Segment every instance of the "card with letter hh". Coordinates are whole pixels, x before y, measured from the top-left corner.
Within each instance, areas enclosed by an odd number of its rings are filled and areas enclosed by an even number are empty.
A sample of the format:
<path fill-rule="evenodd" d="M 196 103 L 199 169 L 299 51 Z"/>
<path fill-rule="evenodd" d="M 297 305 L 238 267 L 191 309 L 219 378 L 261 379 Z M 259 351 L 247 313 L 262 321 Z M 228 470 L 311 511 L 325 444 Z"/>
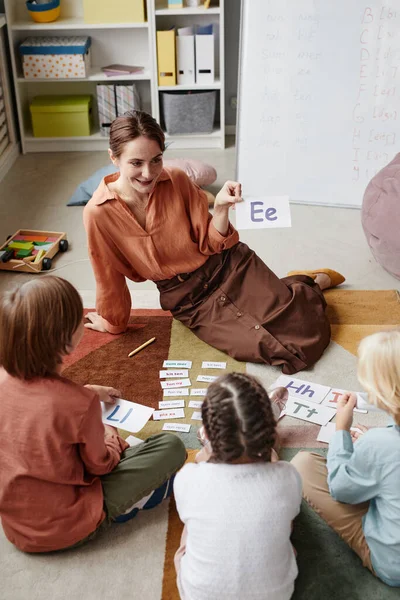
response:
<path fill-rule="evenodd" d="M 154 411 L 153 414 L 153 420 L 160 420 L 178 418 L 183 418 L 185 417 L 184 410 L 182 409 L 171 409 L 169 410 L 162 410 Z"/>
<path fill-rule="evenodd" d="M 163 367 L 166 368 L 189 369 L 191 369 L 192 365 L 192 361 L 180 360 L 165 360 L 163 363 Z"/>
<path fill-rule="evenodd" d="M 184 369 L 180 370 L 164 370 L 159 372 L 159 375 L 160 379 L 167 378 L 187 378 L 188 376 L 188 371 L 187 369 Z"/>
<path fill-rule="evenodd" d="M 308 400 L 320 404 L 330 391 L 330 387 L 305 381 L 292 377 L 284 375 L 281 375 L 270 388 L 273 389 L 279 387 L 285 387 L 288 389 L 289 395 L 293 398 Z"/>
<path fill-rule="evenodd" d="M 269 197 L 246 197 L 243 202 L 235 204 L 236 218 L 236 228 L 240 230 L 247 229 L 278 228 L 291 227 L 291 217 L 289 201 L 289 196 L 273 196 Z"/>
<path fill-rule="evenodd" d="M 165 431 L 174 431 L 178 432 L 187 433 L 190 431 L 191 425 L 189 424 L 168 423 L 167 423 L 166 422 L 163 426 L 162 430 Z"/>
<path fill-rule="evenodd" d="M 161 381 L 161 387 L 164 389 L 179 388 L 185 388 L 192 385 L 191 384 L 190 379 L 182 379 L 178 380 L 173 380 Z"/>
<path fill-rule="evenodd" d="M 226 362 L 217 362 L 207 361 L 203 361 L 202 364 L 202 369 L 226 369 Z"/>
<path fill-rule="evenodd" d="M 135 433 L 141 430 L 150 418 L 154 411 L 152 408 L 135 403 L 122 399 L 117 399 L 116 404 L 110 405 L 101 403 L 102 415 L 102 420 L 104 424 L 114 426 L 130 432 Z"/>

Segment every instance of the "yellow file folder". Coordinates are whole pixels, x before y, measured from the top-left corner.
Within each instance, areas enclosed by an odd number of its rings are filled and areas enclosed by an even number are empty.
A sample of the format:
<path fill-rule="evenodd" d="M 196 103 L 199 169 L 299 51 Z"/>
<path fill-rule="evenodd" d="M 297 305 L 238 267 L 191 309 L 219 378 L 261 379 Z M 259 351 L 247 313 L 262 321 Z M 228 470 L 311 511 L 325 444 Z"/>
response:
<path fill-rule="evenodd" d="M 172 86 L 176 85 L 176 64 L 175 41 L 175 29 L 171 29 L 166 31 L 157 31 L 157 49 L 158 71 L 158 85 Z"/>

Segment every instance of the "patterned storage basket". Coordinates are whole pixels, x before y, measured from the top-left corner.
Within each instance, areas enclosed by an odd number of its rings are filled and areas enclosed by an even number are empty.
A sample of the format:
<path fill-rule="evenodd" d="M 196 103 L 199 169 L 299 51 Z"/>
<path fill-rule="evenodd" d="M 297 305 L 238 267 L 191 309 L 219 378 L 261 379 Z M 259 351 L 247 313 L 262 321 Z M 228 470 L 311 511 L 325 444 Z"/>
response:
<path fill-rule="evenodd" d="M 89 74 L 90 62 L 90 49 L 91 41 L 90 37 L 76 36 L 72 37 L 29 37 L 20 45 L 19 50 L 22 56 L 23 74 L 26 79 L 62 79 L 87 78 Z"/>

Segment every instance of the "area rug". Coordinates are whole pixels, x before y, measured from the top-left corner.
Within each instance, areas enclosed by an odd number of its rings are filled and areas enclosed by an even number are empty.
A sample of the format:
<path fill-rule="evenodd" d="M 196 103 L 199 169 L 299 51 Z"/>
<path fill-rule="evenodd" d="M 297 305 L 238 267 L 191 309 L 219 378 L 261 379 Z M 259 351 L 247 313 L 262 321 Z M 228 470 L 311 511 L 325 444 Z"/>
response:
<path fill-rule="evenodd" d="M 215 375 L 216 371 L 201 370 L 202 361 L 227 361 L 227 371 L 238 371 L 256 374 L 268 388 L 280 374 L 280 369 L 261 365 L 240 363 L 203 343 L 167 313 L 160 311 L 135 311 L 127 334 L 115 337 L 88 332 L 77 356 L 71 358 L 71 363 L 65 374 L 77 381 L 119 386 L 124 398 L 156 407 L 162 398 L 158 374 L 164 360 L 192 360 L 191 381 L 197 387 L 206 387 L 201 383 L 194 383 L 199 373 Z M 359 560 L 330 528 L 305 503 L 295 525 L 293 540 L 297 549 L 300 574 L 296 583 L 295 599 L 319 600 L 323 597 L 373 599 L 399 597 L 398 590 L 392 590 L 377 580 L 364 569 Z M 299 378 L 341 388 L 355 390 L 360 389 L 356 377 L 356 354 L 358 344 L 363 337 L 377 331 L 396 328 L 400 323 L 400 305 L 398 291 L 358 291 L 334 289 L 327 292 L 328 312 L 332 328 L 332 342 L 322 358 L 314 367 L 295 375 Z M 282 458 L 288 460 L 301 448 L 313 449 L 325 454 L 327 446 L 316 441 L 319 426 L 286 417 L 280 422 L 280 433 L 283 447 Z M 169 506 L 162 593 L 162 600 L 175 600 L 179 598 L 175 583 L 173 556 L 178 546 L 182 527 L 172 498 Z M 186 417 L 183 421 L 192 425 L 190 434 L 180 434 L 187 447 L 194 449 L 199 447 L 195 435 L 199 424 L 191 419 L 193 410 L 185 409 Z M 385 424 L 385 417 L 369 414 L 357 416 L 359 422 L 369 425 Z M 131 359 L 126 358 L 129 352 L 151 337 L 157 337 L 156 342 Z M 162 429 L 162 422 L 150 421 L 139 436 L 143 438 Z"/>
<path fill-rule="evenodd" d="M 173 563 L 173 556 L 178 546 L 182 527 L 172 500 L 153 510 L 143 513 L 127 524 L 113 527 L 89 544 L 76 550 L 58 554 L 37 556 L 24 555 L 11 546 L 0 531 L 0 571 L 3 575 L 2 597 L 12 600 L 43 600 L 50 597 L 54 600 L 91 600 L 130 597 L 142 600 L 178 600 Z M 215 371 L 201 370 L 202 361 L 227 361 L 227 370 L 255 373 L 267 387 L 279 376 L 281 370 L 265 366 L 237 362 L 201 342 L 167 313 L 159 310 L 133 311 L 128 333 L 116 337 L 86 330 L 83 341 L 75 353 L 69 357 L 65 375 L 78 382 L 111 385 L 120 389 L 123 398 L 155 407 L 162 398 L 158 373 L 165 359 L 193 360 L 190 377 L 196 388 L 207 385 L 195 381 L 199 372 L 216 375 Z M 389 600 L 400 597 L 400 591 L 385 586 L 363 568 L 360 561 L 340 539 L 305 503 L 294 527 L 293 541 L 298 553 L 299 575 L 294 596 L 295 600 L 343 600 Z M 356 377 L 356 348 L 360 339 L 372 332 L 398 327 L 400 323 L 400 307 L 398 294 L 394 291 L 351 291 L 334 289 L 326 293 L 332 327 L 332 342 L 322 358 L 315 367 L 297 375 L 298 378 L 347 389 L 359 389 Z M 302 447 L 326 453 L 326 446 L 315 441 L 319 427 L 286 417 L 280 423 L 283 446 L 281 458 L 288 461 Z M 185 408 L 186 421 L 192 425 L 190 434 L 181 434 L 192 461 L 198 444 L 196 434 L 199 422 L 191 420 L 193 410 Z M 138 435 L 143 438 L 162 430 L 162 422 L 150 421 Z M 157 341 L 129 360 L 129 352 L 152 337 Z M 363 423 L 380 424 L 383 420 L 368 414 L 359 419 Z"/>
<path fill-rule="evenodd" d="M 75 353 L 69 357 L 66 363 L 65 375 L 77 382 L 110 385 L 118 388 L 123 398 L 156 408 L 163 397 L 159 379 L 159 372 L 165 360 L 192 360 L 192 367 L 189 372 L 193 388 L 205 388 L 208 384 L 196 382 L 198 374 L 217 375 L 223 371 L 202 369 L 202 361 L 227 362 L 226 371 L 247 372 L 258 376 L 267 389 L 282 372 L 279 368 L 256 364 L 239 362 L 202 342 L 167 312 L 160 310 L 135 310 L 132 314 L 128 330 L 125 334 L 116 336 L 86 330 L 83 340 Z M 358 291 L 334 289 L 327 291 L 328 313 L 332 329 L 332 342 L 322 357 L 314 367 L 296 374 L 298 378 L 343 389 L 358 390 L 359 386 L 356 376 L 356 354 L 359 341 L 368 334 L 381 330 L 395 328 L 400 325 L 400 306 L 398 291 Z M 319 426 L 286 417 L 280 424 L 284 448 L 326 447 L 316 441 Z M 194 409 L 186 408 L 184 422 L 192 425 L 190 434 L 180 434 L 187 448 L 198 448 L 196 434 L 199 423 L 191 419 Z M 162 430 L 163 422 L 151 420 L 137 436 L 143 439 Z M 379 424 L 386 419 L 373 414 L 369 414 L 358 418 L 364 424 Z M 133 357 L 127 358 L 131 351 L 155 336 L 156 341 Z"/>

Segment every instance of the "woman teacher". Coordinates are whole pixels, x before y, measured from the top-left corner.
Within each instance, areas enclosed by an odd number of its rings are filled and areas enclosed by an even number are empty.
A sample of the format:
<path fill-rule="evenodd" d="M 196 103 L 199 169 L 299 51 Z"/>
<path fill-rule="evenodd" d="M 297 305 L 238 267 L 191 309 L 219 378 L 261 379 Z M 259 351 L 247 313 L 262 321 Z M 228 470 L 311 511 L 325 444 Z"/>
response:
<path fill-rule="evenodd" d="M 161 306 L 193 331 L 199 338 L 239 360 L 283 366 L 283 373 L 291 374 L 310 366 L 319 359 L 330 340 L 330 326 L 325 312 L 326 304 L 322 290 L 345 281 L 340 274 L 326 269 L 298 274 L 279 279 L 248 246 L 240 242 L 238 234 L 229 222 L 228 209 L 242 200 L 240 183 L 227 181 L 216 197 L 213 216 L 209 213 L 206 195 L 180 169 L 163 169 L 164 132 L 149 114 L 135 110 L 114 120 L 111 125 L 109 156 L 119 172 L 104 178 L 84 210 L 84 222 L 87 233 L 89 253 L 96 280 L 96 312 L 87 314 L 89 321 L 85 326 L 98 331 L 119 334 L 126 330 L 130 316 L 131 299 L 125 278 L 138 282 L 153 280 L 160 291 Z"/>

